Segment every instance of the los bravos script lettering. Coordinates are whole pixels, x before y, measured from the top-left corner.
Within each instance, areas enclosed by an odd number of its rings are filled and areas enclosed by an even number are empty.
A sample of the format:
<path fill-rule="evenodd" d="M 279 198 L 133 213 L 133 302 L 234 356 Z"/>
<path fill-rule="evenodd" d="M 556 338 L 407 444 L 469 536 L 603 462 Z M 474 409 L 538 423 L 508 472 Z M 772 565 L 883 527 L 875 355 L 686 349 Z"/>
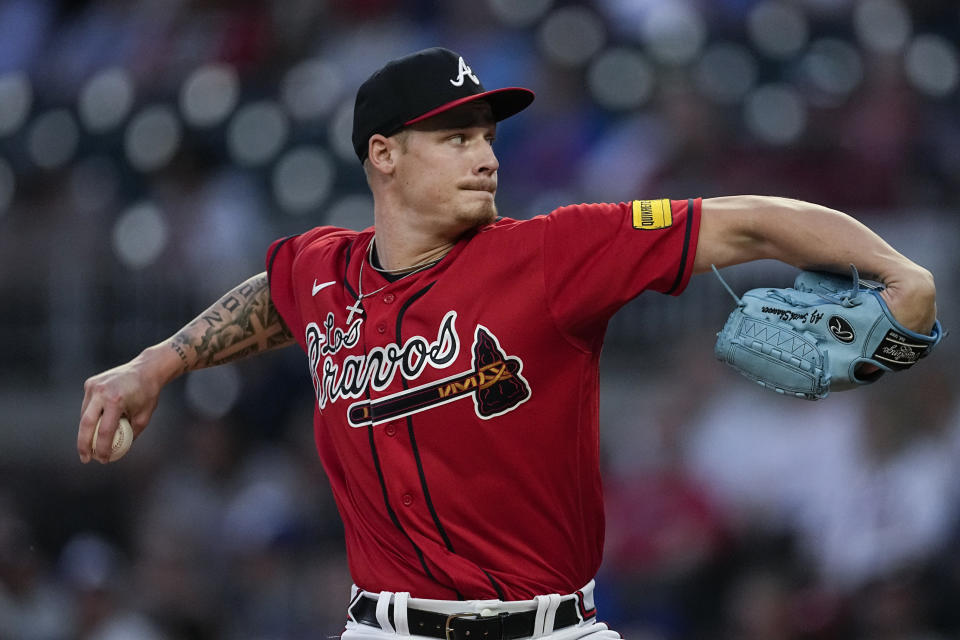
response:
<path fill-rule="evenodd" d="M 307 325 L 305 331 L 307 354 L 317 402 L 321 410 L 340 399 L 354 399 L 364 397 L 368 387 L 380 391 L 389 386 L 398 372 L 409 381 L 419 377 L 427 366 L 442 370 L 451 365 L 459 355 L 460 341 L 455 325 L 457 311 L 450 311 L 442 318 L 435 340 L 431 341 L 421 336 L 412 336 L 402 346 L 395 343 L 372 348 L 367 353 L 334 358 L 341 350 L 354 348 L 359 342 L 363 318 L 356 319 L 345 330 L 336 326 L 333 312 L 328 314 L 322 326 L 312 322 Z"/>

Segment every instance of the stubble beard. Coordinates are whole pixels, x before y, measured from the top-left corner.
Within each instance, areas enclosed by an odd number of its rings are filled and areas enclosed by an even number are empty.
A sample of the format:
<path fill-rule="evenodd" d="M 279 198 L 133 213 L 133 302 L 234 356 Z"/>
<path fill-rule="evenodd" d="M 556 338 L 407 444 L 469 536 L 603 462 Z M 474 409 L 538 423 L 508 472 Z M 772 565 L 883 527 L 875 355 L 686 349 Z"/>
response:
<path fill-rule="evenodd" d="M 481 207 L 480 215 L 478 215 L 479 222 L 478 226 L 482 226 L 494 222 L 496 219 L 498 214 L 495 201 L 492 200 L 488 203 L 484 203 Z"/>
<path fill-rule="evenodd" d="M 457 220 L 464 232 L 482 227 L 492 223 L 496 220 L 498 214 L 495 202 L 491 201 L 479 203 L 475 206 L 461 210 Z"/>
<path fill-rule="evenodd" d="M 497 210 L 495 202 L 492 201 L 488 203 L 484 203 L 480 206 L 474 219 L 475 221 L 474 228 L 478 228 L 493 223 L 497 217 Z"/>

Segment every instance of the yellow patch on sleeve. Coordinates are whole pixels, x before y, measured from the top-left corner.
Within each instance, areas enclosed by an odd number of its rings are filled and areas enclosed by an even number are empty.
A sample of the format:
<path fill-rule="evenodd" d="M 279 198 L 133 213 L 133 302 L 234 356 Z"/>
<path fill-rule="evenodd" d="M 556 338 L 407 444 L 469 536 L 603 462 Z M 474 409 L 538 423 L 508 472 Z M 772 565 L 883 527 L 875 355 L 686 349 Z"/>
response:
<path fill-rule="evenodd" d="M 671 201 L 668 199 L 660 199 L 658 200 L 634 200 L 632 205 L 633 217 L 633 226 L 637 229 L 648 230 L 663 229 L 671 226 L 673 222 L 672 216 Z"/>

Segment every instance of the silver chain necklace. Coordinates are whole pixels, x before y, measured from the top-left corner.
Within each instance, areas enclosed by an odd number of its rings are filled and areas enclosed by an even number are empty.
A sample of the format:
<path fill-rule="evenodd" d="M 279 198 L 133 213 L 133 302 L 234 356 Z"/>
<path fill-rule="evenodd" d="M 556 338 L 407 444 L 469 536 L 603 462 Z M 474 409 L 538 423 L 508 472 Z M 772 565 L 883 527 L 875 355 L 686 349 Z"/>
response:
<path fill-rule="evenodd" d="M 386 269 L 375 265 L 373 260 L 374 252 L 375 239 L 372 239 L 368 247 L 368 252 L 367 261 L 373 269 L 383 274 L 396 275 L 400 274 L 409 275 L 415 272 L 426 268 L 438 262 L 443 256 L 436 258 L 431 258 L 411 266 L 395 269 Z M 409 271 L 409 273 L 403 273 Z"/>
<path fill-rule="evenodd" d="M 362 283 L 362 277 L 364 268 L 364 264 L 369 262 L 371 268 L 382 273 L 395 275 L 404 271 L 406 269 L 389 270 L 376 268 L 373 264 L 374 239 L 370 243 L 366 258 L 362 261 L 358 276 L 358 293 L 357 298 L 354 304 L 346 307 L 349 312 L 346 323 L 349 326 L 353 319 L 354 315 L 363 313 L 362 300 L 377 294 L 394 282 L 390 282 L 373 291 L 366 293 L 363 292 Z M 412 270 L 402 275 L 401 279 L 408 276 L 431 267 L 442 259 L 442 255 L 441 258 L 432 259 L 422 263 L 413 266 Z"/>

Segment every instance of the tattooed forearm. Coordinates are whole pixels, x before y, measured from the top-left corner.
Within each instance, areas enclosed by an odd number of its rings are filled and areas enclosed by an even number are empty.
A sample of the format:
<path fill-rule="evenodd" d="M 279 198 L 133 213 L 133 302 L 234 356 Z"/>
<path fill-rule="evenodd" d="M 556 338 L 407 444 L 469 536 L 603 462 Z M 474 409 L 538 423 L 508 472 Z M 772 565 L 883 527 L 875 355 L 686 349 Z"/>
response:
<path fill-rule="evenodd" d="M 182 332 L 176 335 L 170 342 L 170 346 L 174 349 L 184 364 L 185 369 L 189 367 L 189 359 L 182 343 L 184 333 Z"/>
<path fill-rule="evenodd" d="M 199 316 L 188 324 L 169 341 L 170 346 L 178 354 L 186 370 L 199 369 L 240 359 L 244 357 L 293 343 L 293 336 L 272 303 L 266 274 L 262 273 L 248 280 L 232 290 Z"/>

